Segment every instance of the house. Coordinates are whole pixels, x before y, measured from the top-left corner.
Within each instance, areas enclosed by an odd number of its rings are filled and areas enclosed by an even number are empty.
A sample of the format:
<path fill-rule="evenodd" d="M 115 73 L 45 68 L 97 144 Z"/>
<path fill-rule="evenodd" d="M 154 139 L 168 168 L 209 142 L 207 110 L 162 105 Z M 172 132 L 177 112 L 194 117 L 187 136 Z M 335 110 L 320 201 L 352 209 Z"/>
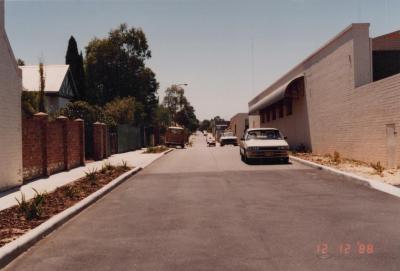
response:
<path fill-rule="evenodd" d="M 392 168 L 400 165 L 400 139 L 397 132 L 400 127 L 400 31 L 373 38 L 369 37 L 369 23 L 358 23 L 349 26 L 255 97 L 249 103 L 249 119 L 250 125 L 279 128 L 287 137 L 292 148 L 305 147 L 317 154 L 332 154 L 335 150 L 345 157 L 375 163 L 379 161 L 387 167 Z"/>
<path fill-rule="evenodd" d="M 48 113 L 56 112 L 76 97 L 77 89 L 68 65 L 44 65 L 45 89 L 44 88 L 45 98 L 45 108 Z M 35 65 L 31 66 L 20 66 L 22 73 L 22 83 L 24 91 L 39 91 L 40 81 L 39 65 Z"/>
<path fill-rule="evenodd" d="M 230 128 L 236 137 L 240 139 L 241 138 L 243 137 L 245 132 L 249 127 L 249 121 L 248 114 L 246 113 L 239 113 L 237 114 L 231 118 L 230 123 Z"/>
<path fill-rule="evenodd" d="M 0 89 L 0 143 L 1 147 L 0 158 L 0 190 L 5 190 L 12 187 L 17 186 L 22 184 L 22 143 L 21 120 L 21 73 L 18 67 L 5 30 L 5 4 L 3 0 L 0 0 Z"/>

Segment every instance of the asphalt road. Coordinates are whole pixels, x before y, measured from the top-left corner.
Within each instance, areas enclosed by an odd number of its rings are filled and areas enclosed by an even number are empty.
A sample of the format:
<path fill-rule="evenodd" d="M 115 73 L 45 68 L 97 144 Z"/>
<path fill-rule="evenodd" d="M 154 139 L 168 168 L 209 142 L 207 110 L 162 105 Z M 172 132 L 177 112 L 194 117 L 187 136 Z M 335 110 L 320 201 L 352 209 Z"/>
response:
<path fill-rule="evenodd" d="M 40 242 L 8 266 L 6 270 L 168 270 L 341 270 L 386 270 L 400 270 L 400 199 L 339 178 L 329 174 L 297 164 L 281 165 L 247 165 L 240 161 L 238 147 L 224 147 L 206 148 L 204 136 L 198 136 L 193 147 L 182 150 L 178 149 L 165 156 L 117 188 L 112 192 Z"/>

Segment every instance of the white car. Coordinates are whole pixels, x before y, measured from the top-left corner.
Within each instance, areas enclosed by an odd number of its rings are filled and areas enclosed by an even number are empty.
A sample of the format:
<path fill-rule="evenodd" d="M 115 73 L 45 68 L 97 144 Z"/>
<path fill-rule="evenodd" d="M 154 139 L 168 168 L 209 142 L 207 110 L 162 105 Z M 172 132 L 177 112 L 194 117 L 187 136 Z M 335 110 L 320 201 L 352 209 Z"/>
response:
<path fill-rule="evenodd" d="M 243 137 L 240 142 L 240 154 L 243 161 L 246 162 L 250 161 L 252 159 L 279 159 L 285 163 L 289 163 L 289 153 L 288 155 L 289 146 L 285 138 L 278 129 L 272 128 L 254 128 L 252 129 L 248 129 Z"/>
<path fill-rule="evenodd" d="M 219 139 L 220 145 L 221 147 L 225 145 L 232 145 L 237 146 L 238 144 L 238 138 L 235 136 L 234 136 L 232 132 L 224 132 Z"/>

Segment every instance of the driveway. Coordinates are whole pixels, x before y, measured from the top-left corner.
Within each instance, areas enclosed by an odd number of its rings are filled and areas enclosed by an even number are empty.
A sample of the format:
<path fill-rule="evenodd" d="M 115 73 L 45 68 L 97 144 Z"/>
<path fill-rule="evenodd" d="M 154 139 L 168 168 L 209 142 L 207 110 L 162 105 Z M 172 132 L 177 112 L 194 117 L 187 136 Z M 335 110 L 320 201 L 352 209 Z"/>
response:
<path fill-rule="evenodd" d="M 295 163 L 287 165 L 247 165 L 240 161 L 238 147 L 206 147 L 204 135 L 195 137 L 194 147 L 182 150 L 178 149 L 157 161 L 132 178 L 43 240 L 8 266 L 6 270 L 224 270 L 353 270 L 400 270 L 400 199 L 345 180 L 333 175 Z"/>

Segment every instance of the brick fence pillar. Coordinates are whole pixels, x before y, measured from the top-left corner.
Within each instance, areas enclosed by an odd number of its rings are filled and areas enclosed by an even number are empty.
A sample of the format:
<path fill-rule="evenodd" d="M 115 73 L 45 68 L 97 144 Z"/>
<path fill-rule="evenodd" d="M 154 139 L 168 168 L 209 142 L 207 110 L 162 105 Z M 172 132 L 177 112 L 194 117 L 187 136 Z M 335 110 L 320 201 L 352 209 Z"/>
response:
<path fill-rule="evenodd" d="M 74 120 L 74 121 L 78 123 L 79 127 L 79 131 L 80 151 L 80 163 L 81 165 L 85 165 L 85 133 L 84 124 L 84 120 L 83 120 L 79 118 Z"/>
<path fill-rule="evenodd" d="M 103 127 L 102 123 L 98 122 L 95 122 L 93 125 L 93 159 L 95 160 L 99 160 L 103 159 L 104 155 L 104 144 Z"/>
<path fill-rule="evenodd" d="M 63 135 L 62 133 L 63 141 L 64 163 L 64 166 L 66 170 L 69 170 L 71 167 L 69 159 L 70 155 L 69 151 L 70 139 L 70 135 L 69 137 L 70 132 L 69 121 L 67 117 L 63 116 L 60 116 L 56 118 L 56 121 L 60 122 L 62 126 Z"/>
<path fill-rule="evenodd" d="M 37 113 L 33 116 L 33 120 L 37 121 L 40 127 L 41 133 L 41 138 L 40 136 L 41 144 L 41 148 L 42 164 L 42 171 L 43 175 L 48 176 L 49 176 L 48 163 L 47 143 L 48 123 L 48 114 L 41 112 Z"/>
<path fill-rule="evenodd" d="M 103 157 L 106 158 L 110 156 L 109 153 L 109 139 L 108 128 L 106 124 L 102 123 L 103 129 Z"/>

